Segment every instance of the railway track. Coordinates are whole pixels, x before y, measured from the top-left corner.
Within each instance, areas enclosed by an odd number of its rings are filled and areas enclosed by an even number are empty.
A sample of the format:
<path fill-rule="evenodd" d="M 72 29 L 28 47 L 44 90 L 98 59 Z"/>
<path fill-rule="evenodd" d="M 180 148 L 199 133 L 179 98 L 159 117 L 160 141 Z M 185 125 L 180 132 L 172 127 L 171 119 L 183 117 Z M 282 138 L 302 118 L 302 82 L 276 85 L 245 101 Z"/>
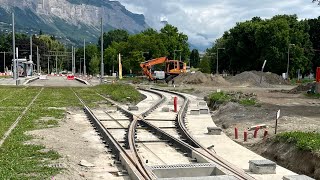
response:
<path fill-rule="evenodd" d="M 2 146 L 5 141 L 9 136 L 11 133 L 16 127 L 20 121 L 23 117 L 28 111 L 37 99 L 43 90 L 45 88 L 41 88 L 39 92 L 34 96 L 30 103 L 26 106 L 22 112 L 13 123 L 10 127 L 1 138 L 0 141 L 0 147 L 2 147 Z M 21 91 L 22 90 L 17 90 L 17 91 Z M 8 96 L 10 97 L 13 95 Z M 13 93 L 16 93 L 16 90 L 15 92 Z M 23 89 L 25 89 L 24 87 Z M 7 99 L 6 97 L 5 99 Z"/>
<path fill-rule="evenodd" d="M 238 179 L 255 179 L 240 169 L 234 166 L 200 144 L 192 137 L 188 131 L 184 120 L 188 109 L 189 99 L 184 95 L 174 92 L 166 91 L 158 89 L 140 89 L 140 91 L 158 96 L 157 100 L 150 106 L 137 114 L 127 110 L 127 109 L 116 102 L 98 93 L 96 94 L 112 104 L 127 117 L 129 124 L 124 125 L 114 118 L 109 113 L 105 111 L 111 120 L 117 124 L 117 128 L 107 128 L 102 119 L 98 119 L 96 115 L 86 104 L 76 92 L 74 92 L 84 107 L 84 110 L 90 121 L 108 148 L 113 154 L 114 159 L 122 164 L 132 179 L 157 179 L 157 177 L 140 153 L 138 147 L 139 142 L 137 139 L 137 134 L 140 129 L 145 130 L 158 138 L 158 141 L 161 141 L 175 147 L 175 150 L 184 155 L 190 157 L 190 163 L 214 163 L 222 170 L 224 174 L 232 176 Z M 171 120 L 175 126 L 176 135 L 167 132 L 166 129 L 171 129 L 175 127 L 156 126 L 156 125 L 146 118 L 150 114 L 161 105 L 168 101 L 168 94 L 180 97 L 183 101 L 176 116 Z M 120 129 L 124 130 L 122 135 L 124 139 L 115 138 L 115 134 L 111 131 L 115 129 Z M 152 149 L 144 147 L 146 149 L 154 156 L 158 158 L 160 162 L 164 163 L 158 155 L 154 153 Z M 167 97 L 163 95 L 167 93 Z"/>

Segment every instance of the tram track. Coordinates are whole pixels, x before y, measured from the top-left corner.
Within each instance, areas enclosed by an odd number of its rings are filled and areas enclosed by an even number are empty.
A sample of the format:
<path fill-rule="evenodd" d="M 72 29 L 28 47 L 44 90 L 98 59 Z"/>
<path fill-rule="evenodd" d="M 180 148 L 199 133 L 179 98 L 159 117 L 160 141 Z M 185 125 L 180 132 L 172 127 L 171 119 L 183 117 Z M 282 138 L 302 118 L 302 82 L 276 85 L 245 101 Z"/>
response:
<path fill-rule="evenodd" d="M 102 122 L 98 119 L 92 111 L 78 95 L 74 92 L 84 107 L 84 110 L 91 122 L 111 152 L 113 153 L 116 160 L 121 162 L 123 166 L 127 169 L 129 176 L 133 179 L 155 179 L 157 178 L 150 168 L 138 152 L 137 145 L 140 142 L 136 140 L 137 132 L 137 128 L 142 128 L 147 130 L 156 136 L 165 143 L 175 146 L 176 150 L 191 158 L 192 158 L 195 152 L 204 158 L 216 164 L 223 169 L 226 174 L 231 175 L 239 179 L 255 179 L 247 174 L 241 169 L 239 169 L 228 162 L 224 160 L 215 153 L 207 149 L 197 142 L 190 134 L 187 129 L 184 121 L 187 111 L 189 103 L 189 99 L 184 95 L 174 92 L 157 89 L 139 89 L 142 91 L 155 94 L 161 98 L 159 99 L 148 108 L 138 114 L 135 114 L 116 102 L 98 93 L 96 94 L 101 97 L 118 108 L 123 114 L 127 116 L 130 122 L 129 126 L 125 127 L 117 121 L 119 128 L 123 128 L 126 132 L 124 140 L 122 143 L 115 139 L 109 129 L 104 126 Z M 176 123 L 176 130 L 181 137 L 176 137 L 164 130 L 166 126 L 158 127 L 146 120 L 146 117 L 167 100 L 163 93 L 173 94 L 182 98 L 183 102 L 174 122 Z M 159 160 L 163 162 L 160 157 L 155 154 Z M 112 115 L 105 113 L 112 119 Z M 153 150 L 146 148 L 149 152 Z M 115 119 L 111 120 L 115 122 Z"/>

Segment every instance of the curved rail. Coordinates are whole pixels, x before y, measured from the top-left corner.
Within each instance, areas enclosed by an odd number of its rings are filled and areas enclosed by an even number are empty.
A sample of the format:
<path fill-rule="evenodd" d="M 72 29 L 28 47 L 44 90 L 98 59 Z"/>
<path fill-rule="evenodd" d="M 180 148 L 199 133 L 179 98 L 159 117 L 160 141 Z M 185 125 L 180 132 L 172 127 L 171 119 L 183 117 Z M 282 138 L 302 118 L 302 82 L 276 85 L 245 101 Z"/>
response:
<path fill-rule="evenodd" d="M 115 105 L 125 114 L 131 119 L 131 122 L 129 126 L 127 136 L 126 135 L 127 141 L 127 148 L 133 153 L 132 157 L 135 163 L 137 168 L 143 175 L 146 179 L 156 179 L 155 175 L 153 174 L 151 170 L 148 169 L 146 164 L 142 161 L 142 157 L 140 155 L 137 150 L 135 141 L 136 129 L 139 123 L 138 121 L 142 119 L 154 110 L 162 103 L 165 101 L 165 97 L 161 94 L 159 93 L 155 93 L 161 98 L 157 102 L 148 109 L 143 112 L 139 115 L 135 115 L 129 111 L 125 109 L 114 101 L 110 99 L 105 97 L 102 95 L 97 93 L 98 95 L 111 103 Z M 147 90 L 142 90 L 145 91 L 149 91 Z"/>
<path fill-rule="evenodd" d="M 89 119 L 99 133 L 99 134 L 103 139 L 104 141 L 115 156 L 115 159 L 119 161 L 122 158 L 126 161 L 128 162 L 128 166 L 137 177 L 139 179 L 151 179 L 147 173 L 146 175 L 145 169 L 141 169 L 142 167 L 137 162 L 137 156 L 134 156 L 129 152 L 122 147 L 119 143 L 112 135 L 109 131 L 99 120 L 94 114 L 88 106 L 86 106 L 85 102 L 72 90 L 81 103 L 83 104 L 85 113 L 86 113 L 89 118 Z M 121 111 L 133 119 L 133 115 L 128 111 L 125 109 L 121 108 Z M 115 102 L 109 99 L 111 103 L 117 105 Z M 104 97 L 107 101 L 108 99 Z M 117 106 L 120 107 L 122 106 Z"/>
<path fill-rule="evenodd" d="M 151 88 L 152 89 L 158 91 L 174 94 L 183 98 L 184 102 L 182 106 L 180 112 L 179 110 L 177 118 L 178 122 L 180 131 L 182 135 L 191 146 L 195 148 L 200 148 L 206 152 L 207 153 L 204 153 L 195 149 L 193 149 L 207 158 L 214 161 L 215 162 L 219 165 L 231 172 L 235 175 L 240 179 L 244 179 L 249 180 L 254 178 L 248 174 L 243 170 L 235 166 L 216 154 L 206 148 L 202 145 L 190 134 L 185 125 L 185 117 L 187 112 L 188 106 L 190 102 L 188 98 L 184 95 L 179 93 L 161 89 Z"/>

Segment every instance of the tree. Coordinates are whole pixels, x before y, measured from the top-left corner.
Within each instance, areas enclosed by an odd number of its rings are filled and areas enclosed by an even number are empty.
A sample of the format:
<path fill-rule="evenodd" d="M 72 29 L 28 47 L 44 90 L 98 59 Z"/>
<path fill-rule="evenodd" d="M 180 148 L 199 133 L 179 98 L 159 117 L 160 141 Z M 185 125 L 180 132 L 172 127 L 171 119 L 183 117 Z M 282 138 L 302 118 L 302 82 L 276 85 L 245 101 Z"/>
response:
<path fill-rule="evenodd" d="M 200 63 L 199 67 L 201 72 L 206 73 L 210 73 L 211 72 L 210 65 L 210 60 L 207 58 L 203 58 L 200 62 Z"/>
<path fill-rule="evenodd" d="M 175 58 L 178 59 L 177 57 L 179 57 L 181 53 L 181 56 L 182 60 L 186 60 L 189 56 L 190 52 L 188 42 L 188 36 L 182 33 L 179 33 L 178 28 L 173 26 L 169 24 L 168 24 L 160 30 L 160 35 L 162 42 L 164 45 L 169 54 L 168 53 L 168 58 L 171 59 L 173 59 L 175 54 L 176 54 Z M 175 52 L 175 50 L 181 50 L 181 52 L 179 52 Z"/>
<path fill-rule="evenodd" d="M 259 17 L 255 17 L 249 21 L 238 23 L 215 42 L 212 48 L 208 49 L 206 53 L 215 53 L 218 48 L 224 47 L 225 49 L 224 53 L 219 54 L 219 69 L 222 70 L 227 69 L 231 72 L 239 72 L 251 70 L 260 70 L 264 60 L 268 60 L 265 70 L 280 74 L 286 71 L 287 66 L 288 48 L 290 48 L 290 66 L 289 71 L 291 77 L 299 68 L 304 75 L 309 72 L 311 68 L 311 60 L 313 56 L 312 47 L 308 32 L 309 30 L 309 25 L 304 21 L 299 21 L 296 15 L 277 15 L 270 19 L 263 20 Z M 215 66 L 215 62 L 211 62 L 211 67 Z M 289 46 L 289 44 L 295 44 L 295 46 Z"/>
<path fill-rule="evenodd" d="M 95 75 L 99 73 L 100 65 L 100 61 L 97 55 L 95 55 L 95 57 L 94 55 L 90 61 L 89 65 L 89 69 L 91 73 L 91 74 Z"/>
<path fill-rule="evenodd" d="M 124 30 L 120 29 L 115 29 L 117 30 L 112 30 L 106 33 L 103 33 L 104 41 L 104 49 L 108 48 L 113 42 L 126 42 L 128 40 L 129 36 L 128 32 Z M 98 47 L 100 50 L 101 45 L 101 35 L 98 41 Z"/>
<path fill-rule="evenodd" d="M 312 59 L 312 71 L 315 72 L 317 67 L 320 67 L 320 30 L 319 32 L 320 26 L 320 15 L 318 18 L 312 19 L 307 20 L 308 24 L 310 27 L 309 31 L 310 39 L 313 45 L 314 53 L 315 54 L 313 58 Z"/>
<path fill-rule="evenodd" d="M 190 57 L 190 66 L 196 68 L 198 67 L 200 62 L 200 58 L 199 53 L 197 49 L 193 49 L 191 52 Z"/>

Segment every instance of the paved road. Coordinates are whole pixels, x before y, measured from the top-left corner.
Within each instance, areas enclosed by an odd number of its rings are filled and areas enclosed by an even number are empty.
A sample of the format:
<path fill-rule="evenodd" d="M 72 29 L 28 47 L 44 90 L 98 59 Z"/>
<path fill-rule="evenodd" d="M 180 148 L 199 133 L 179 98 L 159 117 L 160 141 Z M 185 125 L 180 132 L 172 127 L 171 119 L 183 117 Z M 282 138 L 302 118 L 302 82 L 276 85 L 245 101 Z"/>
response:
<path fill-rule="evenodd" d="M 88 86 L 76 80 L 67 80 L 67 77 L 62 77 L 48 76 L 46 80 L 37 80 L 30 83 L 28 84 L 31 86 L 65 86 L 69 87 L 80 86 Z"/>
<path fill-rule="evenodd" d="M 0 85 L 16 85 L 16 81 L 12 78 L 0 78 Z M 25 78 L 19 78 L 21 83 L 22 84 L 25 80 Z"/>

